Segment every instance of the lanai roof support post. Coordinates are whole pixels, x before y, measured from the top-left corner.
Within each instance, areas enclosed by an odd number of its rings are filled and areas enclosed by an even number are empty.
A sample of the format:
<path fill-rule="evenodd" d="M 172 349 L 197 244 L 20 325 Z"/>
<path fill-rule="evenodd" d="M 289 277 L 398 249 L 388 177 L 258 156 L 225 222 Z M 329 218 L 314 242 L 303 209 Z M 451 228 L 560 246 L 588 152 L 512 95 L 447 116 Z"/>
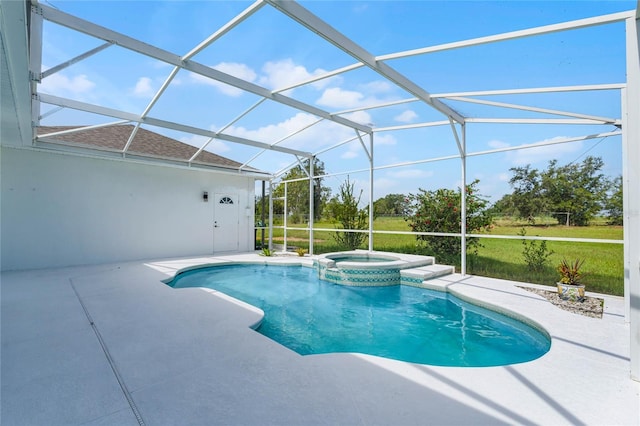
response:
<path fill-rule="evenodd" d="M 260 221 L 261 231 L 261 249 L 264 248 L 265 242 L 265 218 L 266 220 L 265 213 L 266 215 L 265 207 L 266 185 L 266 181 L 262 179 L 261 184 L 261 217 Z"/>
<path fill-rule="evenodd" d="M 309 235 L 309 254 L 313 256 L 314 226 L 314 201 L 315 195 L 314 188 L 315 184 L 314 171 L 314 164 L 316 157 L 312 155 L 309 159 L 309 217 L 308 221 Z"/>
<path fill-rule="evenodd" d="M 286 180 L 284 183 L 284 190 L 283 211 L 284 215 L 283 216 L 283 252 L 286 252 L 287 242 L 287 237 L 288 215 L 288 183 Z"/>
<path fill-rule="evenodd" d="M 374 140 L 373 131 L 369 135 L 370 142 L 369 153 L 369 217 L 369 236 L 368 249 L 370 252 L 373 251 L 373 233 L 374 211 L 374 204 L 373 200 L 374 194 Z"/>
<path fill-rule="evenodd" d="M 467 182 L 466 163 L 467 156 L 466 155 L 466 128 L 465 124 L 461 124 L 461 179 L 462 183 L 461 194 L 461 207 L 460 211 L 461 219 L 461 273 L 464 277 L 467 273 L 466 268 L 466 246 L 467 240 L 466 236 L 467 232 L 466 213 L 467 208 L 466 199 L 467 192 L 466 189 Z"/>
<path fill-rule="evenodd" d="M 636 10 L 636 16 L 626 19 L 626 49 L 627 85 L 626 94 L 623 98 L 626 105 L 623 104 L 623 118 L 624 122 L 623 131 L 623 156 L 625 160 L 623 164 L 623 186 L 625 205 L 624 225 L 625 255 L 625 298 L 629 308 L 631 378 L 640 382 L 640 227 L 640 122 L 638 118 L 640 114 L 640 10 Z"/>
<path fill-rule="evenodd" d="M 461 135 L 459 135 L 454 121 L 452 117 L 449 117 L 450 126 L 458 148 L 461 161 L 461 202 L 460 215 L 461 219 L 460 224 L 460 234 L 461 246 L 460 250 L 461 266 L 461 274 L 466 276 L 466 136 L 464 123 L 460 123 L 461 131 Z"/>
<path fill-rule="evenodd" d="M 269 217 L 268 240 L 268 247 L 269 251 L 273 250 L 273 182 L 272 178 L 269 182 Z"/>
<path fill-rule="evenodd" d="M 29 39 L 29 69 L 32 100 L 31 105 L 32 109 L 31 114 L 31 123 L 32 127 L 39 126 L 40 108 L 40 102 L 38 98 L 34 96 L 38 92 L 37 85 L 41 82 L 42 76 L 41 67 L 42 69 L 42 49 L 43 27 L 43 18 L 40 6 L 36 3 L 31 5 L 29 26 L 30 30 Z M 36 132 L 34 131 L 34 137 Z"/>

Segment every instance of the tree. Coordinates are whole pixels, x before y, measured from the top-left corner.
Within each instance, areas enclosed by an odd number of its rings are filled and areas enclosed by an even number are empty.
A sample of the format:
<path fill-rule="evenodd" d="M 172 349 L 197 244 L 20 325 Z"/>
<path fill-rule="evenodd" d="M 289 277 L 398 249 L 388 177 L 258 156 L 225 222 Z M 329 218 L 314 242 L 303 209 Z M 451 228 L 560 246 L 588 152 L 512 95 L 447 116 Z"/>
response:
<path fill-rule="evenodd" d="M 368 206 L 362 209 L 358 208 L 362 194 L 362 189 L 357 197 L 354 194 L 354 184 L 348 179 L 339 186 L 339 195 L 330 201 L 331 211 L 336 221 L 340 223 L 342 229 L 353 230 L 364 230 L 368 228 L 369 210 Z M 368 236 L 366 233 L 354 232 L 336 232 L 333 237 L 339 245 L 344 246 L 352 250 L 356 249 L 367 240 Z"/>
<path fill-rule="evenodd" d="M 307 159 L 297 166 L 291 169 L 282 179 L 284 181 L 306 178 L 306 180 L 301 180 L 287 183 L 287 213 L 295 224 L 304 220 L 309 214 L 309 188 L 308 173 L 310 161 Z M 322 186 L 323 180 L 322 176 L 314 179 L 314 220 L 320 219 L 323 210 L 331 194 L 331 188 Z M 316 158 L 314 158 L 314 176 L 321 176 L 325 174 L 324 167 L 324 163 Z M 285 184 L 281 183 L 274 189 L 273 196 L 277 198 L 284 197 L 285 193 Z M 284 213 L 284 203 L 279 199 L 274 202 L 274 211 L 280 210 Z"/>
<path fill-rule="evenodd" d="M 604 165 L 602 158 L 589 156 L 584 159 L 582 163 L 576 164 L 570 163 L 564 166 L 559 166 L 557 160 L 552 160 L 545 171 L 540 172 L 529 165 L 510 169 L 513 174 L 510 183 L 515 190 L 511 195 L 511 201 L 518 212 L 518 216 L 532 220 L 536 216 L 548 211 L 561 225 L 568 221 L 570 225 L 586 226 L 603 208 L 609 182 L 600 171 Z"/>
<path fill-rule="evenodd" d="M 374 202 L 374 210 L 377 215 L 400 215 L 404 214 L 408 204 L 408 200 L 406 196 L 402 194 L 389 194 L 384 197 L 379 199 Z"/>
<path fill-rule="evenodd" d="M 530 164 L 523 167 L 516 167 L 509 170 L 514 174 L 509 182 L 514 190 L 511 196 L 510 201 L 518 214 L 518 217 L 526 219 L 533 223 L 535 217 L 541 214 L 546 208 L 546 200 L 543 194 L 542 177 L 537 169 L 531 169 Z"/>
<path fill-rule="evenodd" d="M 550 161 L 547 170 L 541 174 L 544 196 L 549 206 L 553 211 L 552 215 L 561 223 L 565 223 L 566 219 L 564 212 L 569 213 L 569 225 L 586 226 L 602 210 L 608 184 L 607 178 L 600 172 L 605 162 L 599 157 L 587 156 L 581 164 L 574 164 L 570 163 L 564 166 L 557 166 L 557 160 Z"/>
<path fill-rule="evenodd" d="M 519 212 L 515 206 L 513 199 L 513 194 L 505 194 L 504 196 L 493 204 L 490 209 L 492 215 L 517 216 L 519 216 Z"/>
<path fill-rule="evenodd" d="M 461 233 L 461 190 L 441 189 L 434 191 L 427 191 L 420 188 L 418 194 L 409 196 L 410 207 L 405 218 L 413 232 L 428 232 Z M 486 208 L 488 201 L 477 193 L 477 186 L 480 180 L 475 180 L 466 187 L 467 210 L 466 215 L 466 232 L 471 233 L 491 227 L 492 220 Z M 418 244 L 432 251 L 432 253 L 446 261 L 454 260 L 461 253 L 461 241 L 460 237 L 417 235 Z M 479 243 L 478 238 L 467 238 L 467 249 L 477 250 Z"/>
<path fill-rule="evenodd" d="M 618 175 L 614 180 L 610 182 L 609 188 L 607 192 L 607 197 L 604 203 L 604 210 L 607 212 L 608 224 L 613 225 L 623 225 L 623 186 L 622 177 Z"/>

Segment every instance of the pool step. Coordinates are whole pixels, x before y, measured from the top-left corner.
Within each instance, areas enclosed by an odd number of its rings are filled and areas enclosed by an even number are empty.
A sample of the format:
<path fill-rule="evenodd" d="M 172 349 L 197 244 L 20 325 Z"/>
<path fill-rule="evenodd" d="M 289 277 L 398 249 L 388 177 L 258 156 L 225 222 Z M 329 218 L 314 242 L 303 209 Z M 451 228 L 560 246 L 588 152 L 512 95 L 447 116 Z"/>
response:
<path fill-rule="evenodd" d="M 425 281 L 455 273 L 455 266 L 436 264 L 431 265 L 423 266 L 418 268 L 404 269 L 400 271 L 401 279 L 401 284 L 416 286 L 420 286 Z"/>

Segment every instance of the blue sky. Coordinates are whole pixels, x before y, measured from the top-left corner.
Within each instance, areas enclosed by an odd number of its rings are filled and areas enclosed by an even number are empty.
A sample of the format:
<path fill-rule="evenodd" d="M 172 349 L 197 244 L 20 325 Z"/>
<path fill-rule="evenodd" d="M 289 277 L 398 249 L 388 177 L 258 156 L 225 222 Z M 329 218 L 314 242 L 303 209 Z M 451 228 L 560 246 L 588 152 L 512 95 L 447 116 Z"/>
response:
<path fill-rule="evenodd" d="M 433 94 L 467 91 L 614 83 L 625 82 L 624 24 L 619 23 L 387 61 L 389 65 Z M 299 3 L 375 56 L 633 9 L 636 1 L 439 2 L 431 1 L 305 1 Z M 267 5 L 192 59 L 272 90 L 355 63 L 354 59 Z M 251 4 L 243 1 L 141 1 L 48 1 L 43 3 L 182 56 Z M 173 67 L 118 47 L 112 47 L 43 80 L 40 91 L 138 114 L 143 111 Z M 218 131 L 259 100 L 256 96 L 181 70 L 152 110 L 149 116 Z M 621 174 L 621 137 L 614 137 L 468 158 L 467 180 L 480 179 L 481 192 L 495 201 L 509 191 L 509 168 L 528 164 L 543 170 L 552 158 L 562 164 L 583 159 L 585 155 L 601 156 L 605 161 L 605 173 L 614 176 Z M 368 68 L 362 68 L 283 93 L 332 113 L 412 97 Z M 375 133 L 376 167 L 449 156 L 458 152 L 450 126 Z M 468 124 L 467 147 L 470 152 L 611 131 L 613 126 L 579 125 L 518 125 Z M 461 184 L 460 160 L 446 160 L 375 171 L 374 200 L 388 193 L 415 193 L 418 189 L 455 188 Z M 224 131 L 270 144 L 317 120 L 314 116 L 267 100 Z M 616 118 L 620 116 L 620 99 L 618 90 L 556 94 L 485 96 L 481 99 Z M 446 119 L 439 113 L 423 103 L 413 103 L 343 114 L 352 120 L 379 128 Z M 48 22 L 44 25 L 43 68 L 52 67 L 96 46 L 103 42 Z M 350 129 L 324 121 L 279 144 L 306 151 L 317 152 L 354 136 Z M 368 162 L 359 142 L 355 141 L 320 155 L 329 174 L 368 168 Z M 549 118 L 545 114 L 489 107 L 460 101 L 444 101 L 467 117 Z M 223 141 L 213 141 L 206 149 L 241 162 L 252 159 L 260 150 Z M 99 123 L 112 120 L 66 110 L 47 116 L 42 125 Z M 296 161 L 292 156 L 265 152 L 252 161 L 251 166 L 273 172 Z M 199 147 L 207 138 L 149 127 L 151 129 Z M 349 178 L 364 190 L 363 201 L 367 201 L 367 173 L 351 173 Z M 324 182 L 335 189 L 347 176 L 334 176 Z"/>

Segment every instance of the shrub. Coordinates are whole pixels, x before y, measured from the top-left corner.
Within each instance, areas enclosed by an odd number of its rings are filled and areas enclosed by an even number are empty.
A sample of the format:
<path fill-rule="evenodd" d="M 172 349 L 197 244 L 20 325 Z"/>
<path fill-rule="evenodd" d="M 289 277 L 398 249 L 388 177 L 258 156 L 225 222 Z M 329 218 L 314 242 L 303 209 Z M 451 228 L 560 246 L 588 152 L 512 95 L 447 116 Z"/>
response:
<path fill-rule="evenodd" d="M 523 248 L 523 256 L 529 270 L 533 272 L 538 272 L 543 271 L 550 258 L 554 253 L 554 251 L 548 249 L 547 246 L 546 241 L 526 240 L 522 240 Z M 522 228 L 518 235 L 526 236 L 526 230 Z"/>
<path fill-rule="evenodd" d="M 358 209 L 362 192 L 356 198 L 354 195 L 354 184 L 350 182 L 349 178 L 339 187 L 339 196 L 335 198 L 332 207 L 332 212 L 336 221 L 340 223 L 343 229 L 352 230 L 364 230 L 368 228 L 369 212 L 368 206 L 362 209 Z M 333 235 L 334 239 L 340 246 L 344 246 L 352 250 L 357 248 L 367 240 L 368 236 L 366 233 L 354 232 L 338 232 Z"/>
<path fill-rule="evenodd" d="M 419 194 L 410 194 L 407 200 L 408 207 L 405 219 L 413 232 L 422 232 L 461 233 L 461 190 L 440 189 L 433 191 L 419 190 Z M 479 180 L 475 180 L 466 187 L 466 232 L 471 233 L 490 229 L 493 220 L 487 210 L 488 201 L 478 194 L 477 187 Z M 461 249 L 461 237 L 422 235 L 416 236 L 418 245 L 428 249 L 434 254 L 444 259 L 454 258 L 460 255 Z M 475 255 L 480 244 L 477 238 L 466 238 L 467 248 Z"/>

